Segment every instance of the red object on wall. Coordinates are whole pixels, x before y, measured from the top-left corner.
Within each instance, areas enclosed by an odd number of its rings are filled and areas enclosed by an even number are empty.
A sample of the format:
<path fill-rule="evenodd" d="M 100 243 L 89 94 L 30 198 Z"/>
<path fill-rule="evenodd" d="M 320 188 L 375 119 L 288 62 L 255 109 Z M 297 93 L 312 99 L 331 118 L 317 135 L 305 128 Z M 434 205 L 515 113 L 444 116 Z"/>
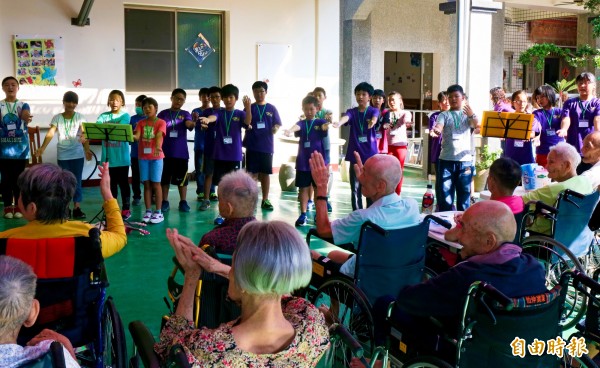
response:
<path fill-rule="evenodd" d="M 567 17 L 569 18 L 557 19 L 534 20 L 529 22 L 530 24 L 529 40 L 535 43 L 553 43 L 560 46 L 577 46 L 577 19 L 573 17 Z"/>

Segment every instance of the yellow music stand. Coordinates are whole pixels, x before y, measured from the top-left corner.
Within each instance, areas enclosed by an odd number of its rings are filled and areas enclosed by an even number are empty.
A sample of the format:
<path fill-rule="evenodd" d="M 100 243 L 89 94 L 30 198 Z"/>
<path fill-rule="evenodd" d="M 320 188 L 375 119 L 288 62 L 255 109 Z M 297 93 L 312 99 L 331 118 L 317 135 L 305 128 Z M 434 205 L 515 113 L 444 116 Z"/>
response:
<path fill-rule="evenodd" d="M 485 137 L 510 138 L 514 139 L 527 140 L 531 139 L 531 134 L 534 116 L 532 114 L 489 111 L 484 111 L 482 119 L 481 135 Z"/>

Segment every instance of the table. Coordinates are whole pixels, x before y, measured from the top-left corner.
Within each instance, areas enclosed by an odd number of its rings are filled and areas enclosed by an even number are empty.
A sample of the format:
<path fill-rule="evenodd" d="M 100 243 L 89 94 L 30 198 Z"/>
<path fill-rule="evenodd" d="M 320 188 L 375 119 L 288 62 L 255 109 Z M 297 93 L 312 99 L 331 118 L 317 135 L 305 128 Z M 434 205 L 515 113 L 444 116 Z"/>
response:
<path fill-rule="evenodd" d="M 428 237 L 431 239 L 448 246 L 449 249 L 454 252 L 458 252 L 458 250 L 462 249 L 462 245 L 456 242 L 448 241 L 444 239 L 444 235 L 447 230 L 449 230 L 433 221 L 431 221 L 429 228 Z M 454 217 L 456 213 L 462 213 L 462 211 L 445 211 L 441 212 L 437 212 L 432 214 L 433 215 L 450 222 L 453 228 L 456 225 L 454 221 Z M 423 214 L 422 213 L 421 217 L 423 218 L 427 215 Z"/>
<path fill-rule="evenodd" d="M 523 186 L 518 186 L 515 190 L 513 194 L 513 195 L 518 196 L 522 196 L 529 192 L 522 187 Z M 491 193 L 489 190 L 485 190 L 480 192 L 480 199 L 487 200 L 489 200 L 491 197 Z"/>

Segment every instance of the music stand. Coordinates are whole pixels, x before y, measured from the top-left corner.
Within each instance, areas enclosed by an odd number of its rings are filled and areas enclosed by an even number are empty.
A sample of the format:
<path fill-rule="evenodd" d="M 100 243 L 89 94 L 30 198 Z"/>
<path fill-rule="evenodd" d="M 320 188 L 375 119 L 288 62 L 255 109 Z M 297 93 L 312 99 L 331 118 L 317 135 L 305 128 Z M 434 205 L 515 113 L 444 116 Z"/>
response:
<path fill-rule="evenodd" d="M 489 111 L 483 111 L 481 134 L 484 137 L 509 138 L 523 140 L 530 140 L 534 116 L 532 114 Z"/>
<path fill-rule="evenodd" d="M 133 135 L 132 126 L 128 124 L 95 123 L 89 122 L 84 122 L 82 125 L 85 138 L 89 140 L 101 140 L 107 144 L 103 143 L 107 147 L 109 141 L 130 142 L 133 142 Z M 90 221 L 90 223 L 96 219 L 100 219 L 101 223 L 106 221 L 103 207 Z M 109 158 L 108 155 L 109 152 L 107 148 L 106 153 L 106 162 Z M 102 219 L 99 218 L 102 213 Z"/>

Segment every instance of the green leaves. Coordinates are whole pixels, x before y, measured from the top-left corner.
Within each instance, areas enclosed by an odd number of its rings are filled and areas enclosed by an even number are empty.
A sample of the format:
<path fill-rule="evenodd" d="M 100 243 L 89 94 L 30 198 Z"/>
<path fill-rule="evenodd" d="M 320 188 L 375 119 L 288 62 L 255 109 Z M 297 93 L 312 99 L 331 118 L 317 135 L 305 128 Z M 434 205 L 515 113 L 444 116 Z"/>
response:
<path fill-rule="evenodd" d="M 475 166 L 477 171 L 481 171 L 489 168 L 493 162 L 501 156 L 503 150 L 490 150 L 488 145 L 485 145 L 480 148 L 480 153 L 478 158 L 476 161 Z"/>
<path fill-rule="evenodd" d="M 554 44 L 548 43 L 544 43 L 542 44 L 535 44 L 523 52 L 519 57 L 518 62 L 522 64 L 526 64 L 533 65 L 537 71 L 543 71 L 544 69 L 545 58 L 552 55 L 562 57 L 570 65 L 574 67 L 581 67 L 586 65 L 588 61 L 593 61 L 597 68 L 600 68 L 600 49 L 594 48 L 589 45 L 581 45 L 573 52 L 567 48 L 560 47 Z M 600 32 L 600 20 L 598 20 L 599 27 L 598 31 Z M 600 1 L 600 0 L 592 0 L 595 1 Z"/>

